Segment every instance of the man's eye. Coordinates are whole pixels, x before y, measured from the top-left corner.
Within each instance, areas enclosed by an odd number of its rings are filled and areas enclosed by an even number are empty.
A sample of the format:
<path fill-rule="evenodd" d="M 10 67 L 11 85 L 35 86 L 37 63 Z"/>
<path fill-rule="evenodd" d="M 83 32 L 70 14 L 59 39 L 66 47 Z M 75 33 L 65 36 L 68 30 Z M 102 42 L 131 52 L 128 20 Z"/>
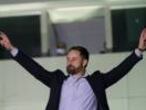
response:
<path fill-rule="evenodd" d="M 74 61 L 75 61 L 78 59 L 76 58 L 71 59 Z"/>

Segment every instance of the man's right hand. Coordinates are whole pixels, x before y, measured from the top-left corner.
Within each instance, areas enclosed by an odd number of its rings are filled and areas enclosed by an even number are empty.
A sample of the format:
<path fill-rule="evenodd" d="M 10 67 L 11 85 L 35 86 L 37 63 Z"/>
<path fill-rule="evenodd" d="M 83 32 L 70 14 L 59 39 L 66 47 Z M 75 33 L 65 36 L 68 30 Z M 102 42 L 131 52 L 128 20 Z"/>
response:
<path fill-rule="evenodd" d="M 5 48 L 5 49 L 10 51 L 11 50 L 15 47 L 11 44 L 11 43 L 7 35 L 2 32 L 0 32 L 0 45 Z"/>

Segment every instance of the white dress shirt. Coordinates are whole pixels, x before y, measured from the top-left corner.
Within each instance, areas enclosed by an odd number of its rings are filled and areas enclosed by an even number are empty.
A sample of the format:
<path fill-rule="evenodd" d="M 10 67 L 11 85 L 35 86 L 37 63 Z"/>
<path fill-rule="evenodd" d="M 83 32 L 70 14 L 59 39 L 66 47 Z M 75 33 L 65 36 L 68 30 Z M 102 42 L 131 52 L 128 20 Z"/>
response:
<path fill-rule="evenodd" d="M 88 82 L 83 76 L 75 75 L 70 75 L 63 83 L 61 94 L 59 109 L 60 110 L 96 110 L 97 106 L 97 102 L 96 97 Z"/>

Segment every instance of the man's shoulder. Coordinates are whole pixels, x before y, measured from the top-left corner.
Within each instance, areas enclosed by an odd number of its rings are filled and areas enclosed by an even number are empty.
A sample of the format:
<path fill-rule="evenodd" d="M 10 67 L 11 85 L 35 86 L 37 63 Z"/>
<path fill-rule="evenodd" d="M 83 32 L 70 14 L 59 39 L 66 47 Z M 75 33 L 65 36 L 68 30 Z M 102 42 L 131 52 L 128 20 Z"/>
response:
<path fill-rule="evenodd" d="M 57 70 L 53 71 L 54 76 L 56 77 L 65 79 L 67 77 L 63 71 L 59 69 L 55 69 Z"/>
<path fill-rule="evenodd" d="M 100 70 L 97 70 L 95 71 L 86 77 L 92 78 L 96 77 L 96 78 L 101 76 L 102 74 Z"/>

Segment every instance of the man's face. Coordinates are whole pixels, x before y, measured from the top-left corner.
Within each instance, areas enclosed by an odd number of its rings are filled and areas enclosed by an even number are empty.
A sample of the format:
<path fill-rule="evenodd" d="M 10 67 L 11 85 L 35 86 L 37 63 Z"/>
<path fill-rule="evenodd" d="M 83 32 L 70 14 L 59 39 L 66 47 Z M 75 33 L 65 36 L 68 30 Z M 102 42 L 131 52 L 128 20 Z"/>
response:
<path fill-rule="evenodd" d="M 66 69 L 69 74 L 77 74 L 83 72 L 84 68 L 85 68 L 86 60 L 81 57 L 83 56 L 81 56 L 79 51 L 77 50 L 71 50 L 67 55 L 67 64 Z"/>

